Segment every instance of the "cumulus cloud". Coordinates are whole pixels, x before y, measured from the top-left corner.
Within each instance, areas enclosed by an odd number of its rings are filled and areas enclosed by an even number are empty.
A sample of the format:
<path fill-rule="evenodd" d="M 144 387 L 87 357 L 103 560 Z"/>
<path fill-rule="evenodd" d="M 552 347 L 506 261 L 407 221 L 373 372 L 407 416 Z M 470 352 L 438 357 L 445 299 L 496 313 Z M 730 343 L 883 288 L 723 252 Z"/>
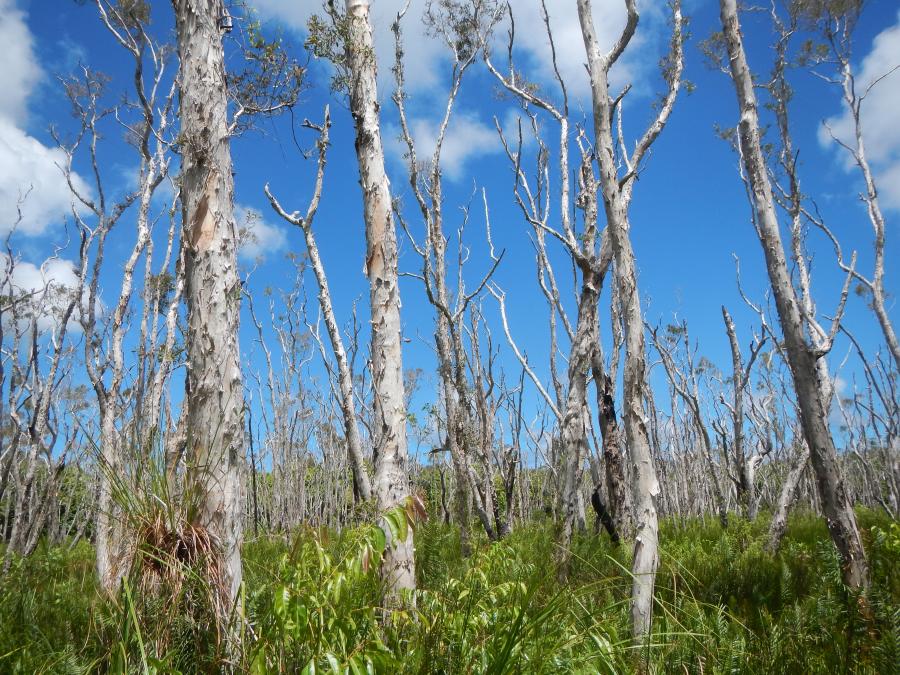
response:
<path fill-rule="evenodd" d="M 15 0 L 0 0 L 0 42 L 4 47 L 4 67 L 0 69 L 0 91 L 4 92 L 0 98 L 0 116 L 17 123 L 23 122 L 26 114 L 26 100 L 28 94 L 41 79 L 43 75 L 39 66 L 34 58 L 32 37 L 25 22 L 25 14 L 15 6 Z"/>
<path fill-rule="evenodd" d="M 407 92 L 424 100 L 431 91 L 448 85 L 447 48 L 440 39 L 430 35 L 418 21 L 426 5 L 426 0 L 411 0 L 404 32 L 404 73 Z M 502 148 L 492 120 L 481 119 L 474 111 L 456 111 L 443 143 L 441 164 L 444 175 L 450 182 L 461 179 L 469 162 L 501 152 Z M 539 0 L 511 0 L 515 26 L 517 66 L 528 79 L 553 89 L 554 76 L 549 42 Z M 584 67 L 585 55 L 576 2 L 547 2 L 558 66 L 570 96 L 586 99 L 589 95 L 589 79 Z M 646 79 L 656 67 L 654 36 L 665 23 L 660 0 L 638 0 L 641 22 L 630 48 L 613 69 L 610 82 L 615 89 L 632 82 L 638 92 L 647 92 Z M 393 88 L 394 36 L 389 26 L 408 0 L 376 0 L 371 8 L 381 96 L 386 99 Z M 264 18 L 278 20 L 305 36 L 308 19 L 323 10 L 320 2 L 288 0 L 256 0 L 255 6 Z M 419 160 L 427 160 L 433 153 L 444 106 L 428 108 L 414 105 L 409 108 L 411 120 L 410 125 Z M 625 4 L 619 0 L 595 0 L 593 4 L 595 27 L 602 47 L 609 48 L 620 34 L 626 19 Z M 387 151 L 396 160 L 403 160 L 407 146 L 399 137 L 399 126 L 385 121 L 384 138 Z M 503 71 L 508 17 L 496 31 L 494 50 L 498 69 Z M 506 133 L 515 129 L 516 110 L 512 107 L 501 122 Z"/>
<path fill-rule="evenodd" d="M 566 84 L 570 95 L 586 98 L 590 94 L 589 79 L 584 66 L 586 59 L 576 3 L 572 2 L 548 2 L 547 6 L 558 68 Z M 541 14 L 541 6 L 537 0 L 513 0 L 512 7 L 516 27 L 515 36 L 517 48 L 526 54 L 527 63 L 520 63 L 529 79 L 544 83 L 554 81 L 553 62 L 550 42 Z M 645 90 L 642 81 L 656 69 L 656 57 L 647 53 L 652 46 L 652 38 L 662 25 L 661 2 L 639 0 L 637 4 L 641 15 L 638 29 L 628 49 L 614 67 L 611 73 L 610 83 L 613 88 L 620 88 L 629 82 L 639 91 Z M 600 0 L 592 3 L 594 25 L 601 48 L 609 49 L 622 32 L 627 18 L 625 3 L 620 0 Z"/>
<path fill-rule="evenodd" d="M 42 332 L 58 326 L 79 284 L 75 263 L 70 260 L 52 257 L 39 266 L 22 260 L 12 259 L 5 253 L 0 253 L 0 295 L 17 302 L 17 315 L 20 326 L 24 327 L 26 322 L 36 315 L 38 328 Z M 71 316 L 69 327 L 78 331 L 78 307 Z M 7 320 L 11 312 L 5 300 L 4 320 Z"/>
<path fill-rule="evenodd" d="M 486 122 L 473 112 L 458 109 L 452 117 L 443 141 L 441 157 L 442 174 L 447 180 L 457 181 L 466 177 L 466 166 L 472 161 L 491 155 L 501 153 L 503 149 L 494 121 Z M 424 118 L 410 121 L 410 129 L 416 150 L 417 159 L 421 162 L 428 162 L 432 159 L 440 126 L 440 120 Z M 535 140 L 530 131 L 530 121 L 518 108 L 510 108 L 499 123 L 510 144 L 515 142 L 519 120 L 523 125 L 523 145 L 530 148 Z M 401 136 L 400 126 L 388 123 L 385 127 L 385 148 L 390 157 L 406 165 L 408 147 Z"/>
<path fill-rule="evenodd" d="M 426 0 L 412 0 L 407 15 L 404 36 L 404 46 L 407 57 L 404 62 L 406 86 L 412 92 L 447 83 L 447 74 L 440 66 L 447 53 L 447 47 L 414 22 L 422 15 Z M 584 68 L 585 56 L 575 0 L 568 2 L 547 2 L 560 71 L 574 95 L 587 95 L 589 83 Z M 553 76 L 549 42 L 541 15 L 539 0 L 512 0 L 511 4 L 516 26 L 516 46 L 526 57 L 529 78 L 549 82 Z M 640 26 L 629 51 L 613 71 L 613 85 L 631 82 L 638 86 L 640 80 L 656 67 L 656 57 L 648 58 L 649 39 L 663 24 L 662 3 L 658 0 L 639 0 L 638 5 L 642 14 Z M 371 14 L 382 95 L 393 87 L 391 70 L 394 60 L 394 38 L 389 26 L 408 0 L 378 0 L 372 3 Z M 322 3 L 315 0 L 255 0 L 254 4 L 263 17 L 278 20 L 305 35 L 307 22 L 313 14 L 322 12 Z M 593 7 L 595 26 L 601 46 L 610 47 L 620 33 L 626 18 L 625 4 L 620 0 L 594 0 Z M 505 27 L 497 31 L 499 40 L 505 39 Z"/>
<path fill-rule="evenodd" d="M 426 5 L 426 0 L 411 0 L 404 31 L 404 74 L 407 91 L 424 99 L 430 91 L 448 85 L 447 48 L 440 39 L 430 35 L 418 21 Z M 444 141 L 441 164 L 445 177 L 452 181 L 463 178 L 467 162 L 503 151 L 493 121 L 480 119 L 473 111 L 459 111 L 453 116 Z M 517 67 L 531 80 L 552 89 L 554 80 L 550 43 L 538 0 L 511 0 L 515 25 Z M 586 99 L 589 95 L 589 79 L 584 67 L 585 54 L 575 0 L 568 2 L 547 2 L 558 66 L 570 96 Z M 639 92 L 648 91 L 644 81 L 656 67 L 654 36 L 664 24 L 662 11 L 663 3 L 658 0 L 638 0 L 641 22 L 630 48 L 613 69 L 610 82 L 615 89 L 631 82 Z M 386 99 L 393 88 L 394 37 L 390 25 L 408 0 L 376 0 L 371 8 L 381 96 Z M 255 6 L 263 17 L 280 21 L 305 36 L 309 17 L 322 11 L 322 4 L 313 0 L 298 3 L 294 0 L 256 0 Z M 427 116 L 416 115 L 427 108 L 410 105 L 412 133 L 418 158 L 426 161 L 433 152 L 444 106 L 428 108 Z M 620 34 L 626 19 L 625 4 L 620 0 L 595 0 L 593 4 L 595 27 L 602 47 L 609 48 Z M 384 132 L 386 149 L 394 159 L 402 159 L 406 153 L 405 143 L 399 139 L 399 127 L 386 122 Z M 508 17 L 496 31 L 494 50 L 498 69 L 503 71 Z M 505 131 L 509 132 L 515 126 L 514 109 L 502 120 Z"/>
<path fill-rule="evenodd" d="M 0 117 L 0 234 L 7 233 L 14 225 L 18 231 L 28 235 L 39 235 L 71 210 L 72 199 L 71 193 L 60 168 L 65 162 L 65 154 L 59 148 L 49 148 L 17 127 L 8 120 Z M 91 193 L 84 181 L 75 174 L 72 181 L 83 194 Z"/>
<path fill-rule="evenodd" d="M 878 34 L 874 39 L 871 50 L 856 69 L 857 92 L 863 92 L 872 83 L 887 75 L 870 90 L 862 105 L 861 117 L 867 158 L 875 173 L 883 208 L 900 209 L 900 125 L 896 124 L 897 111 L 900 107 L 900 71 L 895 70 L 900 64 L 900 13 L 897 14 L 897 23 Z M 825 147 L 833 144 L 829 129 L 834 136 L 854 147 L 853 121 L 849 112 L 845 109 L 842 114 L 829 118 L 819 131 L 819 140 Z M 845 168 L 849 171 L 856 170 L 851 157 L 846 157 Z"/>
<path fill-rule="evenodd" d="M 457 112 L 451 119 L 442 144 L 441 161 L 442 174 L 448 179 L 454 181 L 463 177 L 466 163 L 479 157 L 499 152 L 501 147 L 496 130 L 493 125 L 486 124 L 475 115 L 467 112 Z M 428 119 L 417 119 L 410 122 L 410 130 L 415 145 L 417 158 L 421 161 L 429 161 L 433 155 L 441 121 Z M 387 125 L 384 133 L 389 136 L 386 145 L 388 152 L 396 159 L 404 159 L 407 152 L 407 145 L 400 137 L 399 126 Z"/>
<path fill-rule="evenodd" d="M 239 244 L 239 255 L 246 260 L 255 260 L 264 257 L 268 254 L 282 250 L 286 244 L 286 235 L 284 229 L 268 223 L 258 209 L 238 204 L 234 210 L 238 230 Z"/>
<path fill-rule="evenodd" d="M 51 225 L 61 220 L 71 209 L 71 194 L 59 167 L 65 158 L 59 149 L 47 147 L 26 132 L 28 98 L 43 76 L 34 51 L 33 40 L 27 25 L 25 13 L 17 8 L 14 0 L 0 0 L 0 36 L 4 51 L 4 65 L 0 72 L 0 174 L 0 236 L 14 228 L 27 235 L 40 235 Z M 78 188 L 88 192 L 85 183 L 75 175 L 74 180 Z"/>

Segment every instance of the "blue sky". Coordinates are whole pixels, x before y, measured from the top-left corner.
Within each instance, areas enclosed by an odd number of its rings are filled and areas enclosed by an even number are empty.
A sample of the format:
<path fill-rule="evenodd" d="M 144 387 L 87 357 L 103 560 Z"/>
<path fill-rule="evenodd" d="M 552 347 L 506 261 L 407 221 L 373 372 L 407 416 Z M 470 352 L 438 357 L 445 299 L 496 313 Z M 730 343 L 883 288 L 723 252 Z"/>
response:
<path fill-rule="evenodd" d="M 736 104 L 728 77 L 707 69 L 697 43 L 718 27 L 718 4 L 712 0 L 684 0 L 691 21 L 685 74 L 696 90 L 681 97 L 636 186 L 631 210 L 633 239 L 646 318 L 651 323 L 686 319 L 702 353 L 728 373 L 730 354 L 719 308 L 724 303 L 735 317 L 741 344 L 745 347 L 759 324 L 738 295 L 732 252 L 740 255 L 745 292 L 761 302 L 768 283 L 733 152 L 713 131 L 716 124 L 729 128 L 736 123 Z M 0 191 L 3 218 L 9 220 L 9 198 L 26 180 L 35 185 L 32 220 L 12 238 L 23 262 L 39 266 L 65 238 L 66 199 L 53 176 L 49 125 L 72 126 L 57 77 L 85 64 L 111 75 L 111 100 L 128 86 L 129 63 L 102 26 L 91 2 L 81 4 L 68 0 L 0 0 L 0 30 L 11 55 L 0 78 Z M 515 103 L 495 97 L 496 84 L 480 62 L 467 74 L 448 141 L 444 206 L 448 228 L 456 231 L 460 210 L 477 189 L 465 237 L 472 254 L 465 273 L 471 289 L 488 266 L 480 190 L 488 195 L 495 246 L 507 252 L 494 280 L 507 292 L 510 328 L 545 382 L 548 378 L 547 307 L 538 287 L 529 230 L 512 198 L 512 173 L 493 130 L 493 117 L 508 125 L 515 112 Z M 267 181 L 286 209 L 306 211 L 315 163 L 302 157 L 294 143 L 290 116 L 265 121 L 233 143 L 237 205 L 262 213 L 258 245 L 241 256 L 244 269 L 254 268 L 249 290 L 288 289 L 293 272 L 284 255 L 304 250 L 301 233 L 276 218 L 261 191 Z M 315 227 L 340 321 L 347 321 L 355 299 L 364 309 L 368 294 L 363 270 L 364 237 L 352 125 L 343 98 L 330 92 L 327 66 L 312 62 L 308 90 L 292 116 L 296 127 L 302 118 L 321 119 L 323 107 L 329 103 L 334 121 L 324 191 Z M 871 270 L 872 231 L 858 196 L 862 181 L 832 144 L 822 141 L 821 121 L 843 115 L 838 90 L 806 72 L 798 71 L 791 78 L 797 94 L 792 109 L 795 144 L 799 147 L 804 191 L 814 196 L 847 251 L 857 249 L 860 269 Z M 900 126 L 894 122 L 900 101 L 900 72 L 882 82 L 866 113 L 873 131 L 869 143 L 887 215 L 887 291 L 897 293 L 896 262 L 900 248 L 896 225 L 900 203 Z M 406 21 L 409 103 L 420 156 L 430 155 L 428 135 L 443 110 L 449 71 L 439 46 L 416 23 L 423 2 L 414 2 Z M 634 85 L 625 110 L 626 136 L 634 140 L 651 118 L 650 106 L 660 85 L 656 64 L 665 47 L 665 3 L 645 1 L 636 42 L 613 80 Z M 884 63 L 900 63 L 900 15 L 894 0 L 871 0 L 855 33 L 856 67 L 871 77 Z M 397 0 L 374 0 L 384 124 L 391 179 L 414 233 L 422 232 L 396 142 L 396 114 L 385 87 L 391 86 L 387 25 Z M 405 366 L 422 368 L 428 376 L 413 408 L 434 400 L 434 362 L 431 347 L 433 313 L 417 280 L 402 280 Z M 588 120 L 589 98 L 573 2 L 547 2 L 572 100 L 573 121 Z M 518 63 L 530 79 L 546 84 L 545 40 L 532 0 L 516 0 Z M 279 33 L 300 52 L 306 17 L 315 9 L 313 0 L 258 0 L 257 8 L 266 33 Z M 822 314 L 833 311 L 842 280 L 825 237 L 813 231 L 809 239 L 816 297 Z M 124 257 L 134 241 L 133 215 L 118 226 L 105 266 L 104 289 L 115 295 Z M 118 135 L 110 132 L 103 149 L 109 184 L 121 191 L 136 165 Z M 859 298 L 851 297 L 845 323 L 870 351 L 882 344 L 877 322 Z M 746 17 L 744 30 L 752 66 L 763 71 L 770 65 L 770 35 L 762 17 Z M 503 338 L 493 298 L 482 301 L 510 380 L 520 372 Z M 596 1 L 601 40 L 614 35 L 622 16 L 619 0 Z M 564 251 L 550 242 L 555 270 L 572 311 L 572 275 Z M 241 340 L 249 368 L 262 367 L 252 324 L 244 319 Z M 171 4 L 154 1 L 154 34 L 171 40 Z M 418 272 L 419 261 L 401 232 L 402 271 Z M 829 362 L 838 365 L 849 351 L 846 341 L 839 341 Z M 295 128 L 296 139 L 307 150 L 314 140 L 309 131 Z M 608 302 L 604 293 L 601 314 L 608 352 Z M 853 357 L 839 374 L 848 382 L 858 370 Z M 527 396 L 533 411 L 536 393 L 530 387 Z M 547 119 L 544 128 L 550 138 L 556 131 Z M 316 296 L 311 276 L 308 296 Z M 235 9 L 239 26 L 245 13 Z M 900 317 L 891 301 L 894 322 Z"/>

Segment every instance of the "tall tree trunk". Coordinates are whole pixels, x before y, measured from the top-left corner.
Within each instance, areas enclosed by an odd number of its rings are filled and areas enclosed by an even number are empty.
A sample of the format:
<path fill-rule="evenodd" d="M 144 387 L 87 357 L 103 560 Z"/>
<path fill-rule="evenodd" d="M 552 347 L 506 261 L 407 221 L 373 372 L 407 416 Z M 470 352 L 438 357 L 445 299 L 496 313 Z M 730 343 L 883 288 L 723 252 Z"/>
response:
<path fill-rule="evenodd" d="M 645 359 L 645 344 L 633 253 L 628 235 L 628 225 L 624 218 L 619 231 L 612 235 L 616 251 L 618 282 L 623 301 L 626 351 L 624 366 L 623 393 L 624 419 L 628 447 L 632 461 L 633 495 L 635 506 L 635 538 L 632 570 L 634 577 L 631 606 L 633 632 L 635 636 L 649 635 L 655 578 L 658 561 L 658 523 L 656 500 L 660 491 L 644 419 L 642 401 L 643 384 L 646 372 Z"/>
<path fill-rule="evenodd" d="M 356 150 L 363 194 L 367 246 L 366 271 L 369 278 L 372 329 L 370 355 L 374 393 L 375 491 L 378 508 L 385 510 L 403 503 L 410 496 L 407 463 L 406 416 L 401 346 L 400 300 L 398 282 L 397 245 L 389 183 L 386 173 L 380 129 L 375 56 L 369 13 L 369 0 L 345 0 L 348 23 L 346 51 L 351 78 L 350 91 L 350 108 L 356 129 Z M 405 541 L 390 541 L 386 551 L 382 570 L 392 594 L 415 587 L 413 535 L 411 531 Z"/>
<path fill-rule="evenodd" d="M 822 391 L 829 385 L 818 378 L 816 362 L 821 357 L 806 340 L 803 320 L 796 292 L 793 286 L 780 233 L 772 191 L 761 146 L 760 131 L 756 95 L 741 36 L 736 0 L 720 0 L 721 19 L 728 49 L 732 77 L 740 110 L 739 136 L 742 158 L 751 190 L 758 232 L 765 256 L 767 268 L 785 341 L 786 356 L 793 378 L 803 431 L 809 448 L 818 490 L 831 535 L 841 558 L 844 584 L 855 590 L 864 589 L 869 585 L 868 568 L 858 528 L 837 463 L 835 446 L 827 424 L 827 412 Z"/>
<path fill-rule="evenodd" d="M 588 66 L 591 80 L 596 153 L 600 171 L 600 181 L 606 215 L 615 261 L 616 281 L 621 300 L 626 349 L 623 373 L 623 409 L 627 443 L 633 466 L 633 495 L 636 513 L 634 549 L 632 571 L 634 579 L 631 600 L 632 632 L 638 638 L 648 635 L 650 630 L 655 579 L 658 562 L 658 519 L 656 505 L 659 488 L 643 412 L 643 389 L 646 372 L 644 329 L 637 283 L 635 260 L 629 235 L 628 202 L 619 185 L 611 125 L 611 99 L 609 94 L 608 73 L 612 58 L 601 54 L 594 30 L 590 4 L 587 0 L 578 0 L 579 17 L 588 58 Z M 633 21 L 636 27 L 637 15 L 632 5 L 629 9 L 629 24 Z"/>
<path fill-rule="evenodd" d="M 225 64 L 219 24 L 224 8 L 222 0 L 173 0 L 180 64 L 180 105 L 182 164 L 183 246 L 186 250 L 185 275 L 188 322 L 187 338 L 186 418 L 189 494 L 196 495 L 198 524 L 205 527 L 219 548 L 223 602 L 234 603 L 242 580 L 241 557 L 243 502 L 241 476 L 244 454 L 243 395 L 238 339 L 241 290 L 236 261 L 237 235 L 233 212 L 233 179 L 228 126 Z"/>
<path fill-rule="evenodd" d="M 669 56 L 671 69 L 667 78 L 668 90 L 657 110 L 656 116 L 624 162 L 628 170 L 624 176 L 619 177 L 619 163 L 611 124 L 616 104 L 610 96 L 608 75 L 610 70 L 631 42 L 638 24 L 639 17 L 635 0 L 624 0 L 627 16 L 624 28 L 610 51 L 602 53 L 595 31 L 590 0 L 577 0 L 578 13 L 591 82 L 595 151 L 606 218 L 616 266 L 616 283 L 621 304 L 625 351 L 623 379 L 623 417 L 630 458 L 633 464 L 633 497 L 635 501 L 635 539 L 632 571 L 633 583 L 631 602 L 632 633 L 636 640 L 643 641 L 650 633 L 656 569 L 658 565 L 658 519 L 656 501 L 660 491 L 644 413 L 644 383 L 646 375 L 645 336 L 637 282 L 635 258 L 630 238 L 630 225 L 628 213 L 636 172 L 647 152 L 664 128 L 673 108 L 680 86 L 683 63 L 683 32 L 679 0 L 671 2 L 673 32 Z"/>

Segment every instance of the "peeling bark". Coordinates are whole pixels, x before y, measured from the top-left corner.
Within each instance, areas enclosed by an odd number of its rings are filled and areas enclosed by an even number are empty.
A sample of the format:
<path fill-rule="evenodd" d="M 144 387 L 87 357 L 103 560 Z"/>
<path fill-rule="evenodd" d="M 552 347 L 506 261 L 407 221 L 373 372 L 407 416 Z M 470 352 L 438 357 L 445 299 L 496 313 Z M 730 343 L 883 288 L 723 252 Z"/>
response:
<path fill-rule="evenodd" d="M 374 392 L 375 492 L 378 507 L 383 511 L 405 502 L 410 494 L 407 466 L 406 416 L 402 362 L 400 306 L 396 233 L 394 225 L 390 188 L 386 172 L 380 129 L 375 60 L 368 0 L 346 0 L 348 27 L 346 51 L 351 78 L 350 91 L 350 108 L 356 131 L 356 150 L 362 187 L 367 248 L 365 270 L 370 282 L 371 332 L 370 362 Z M 415 588 L 413 532 L 403 541 L 388 541 L 382 571 L 392 595 Z"/>
<path fill-rule="evenodd" d="M 185 249 L 185 295 L 187 303 L 186 447 L 188 467 L 186 495 L 197 498 L 197 524 L 205 528 L 217 544 L 222 581 L 222 611 L 226 617 L 237 597 L 242 578 L 241 557 L 243 504 L 241 475 L 244 457 L 243 393 L 238 340 L 241 289 L 237 267 L 237 234 L 233 211 L 233 181 L 227 113 L 225 60 L 218 21 L 223 11 L 223 0 L 173 0 L 180 63 L 180 105 L 182 164 L 183 245 Z"/>

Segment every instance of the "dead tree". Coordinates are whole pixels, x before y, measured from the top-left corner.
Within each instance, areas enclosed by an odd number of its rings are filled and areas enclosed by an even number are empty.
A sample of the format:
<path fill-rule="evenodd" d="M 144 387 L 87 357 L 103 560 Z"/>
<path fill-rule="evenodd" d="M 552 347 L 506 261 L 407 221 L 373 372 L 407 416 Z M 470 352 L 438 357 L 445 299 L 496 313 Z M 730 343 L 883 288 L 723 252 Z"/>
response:
<path fill-rule="evenodd" d="M 852 394 L 845 399 L 838 399 L 838 404 L 848 435 L 847 446 L 862 465 L 872 499 L 869 505 L 873 507 L 881 507 L 895 518 L 900 509 L 900 396 L 898 392 L 898 379 L 891 360 L 879 353 L 867 357 L 853 334 L 845 328 L 841 328 L 863 365 L 865 388 L 854 385 Z"/>
<path fill-rule="evenodd" d="M 66 337 L 72 327 L 81 293 L 80 282 L 71 289 L 48 277 L 47 270 L 60 260 L 56 252 L 40 267 L 42 281 L 35 287 L 20 285 L 15 271 L 19 261 L 6 241 L 6 253 L 0 255 L 3 266 L 0 270 L 0 392 L 6 399 L 0 398 L 0 411 L 4 416 L 0 436 L 0 499 L 7 498 L 2 531 L 6 544 L 2 560 L 2 572 L 6 573 L 15 556 L 27 556 L 34 550 L 56 501 L 51 499 L 63 467 L 76 453 L 80 430 L 74 422 L 75 410 L 68 405 L 72 401 L 61 394 L 70 378 L 75 362 L 75 343 Z"/>
<path fill-rule="evenodd" d="M 628 211 L 635 181 L 646 154 L 665 126 L 671 114 L 680 88 L 683 65 L 683 35 L 680 2 L 672 3 L 673 29 L 670 52 L 664 62 L 664 75 L 668 88 L 659 106 L 656 116 L 630 153 L 621 142 L 618 154 L 612 126 L 618 99 L 610 93 L 609 72 L 631 42 L 638 24 L 638 11 L 634 0 L 625 0 L 627 14 L 626 25 L 611 50 L 603 52 L 596 36 L 590 0 L 578 0 L 577 6 L 586 53 L 592 93 L 595 155 L 599 170 L 599 181 L 615 263 L 617 287 L 620 295 L 625 336 L 625 359 L 623 377 L 624 424 L 629 452 L 633 467 L 633 495 L 635 506 L 635 542 L 632 573 L 634 580 L 631 602 L 632 628 L 635 638 L 642 639 L 650 633 L 655 575 L 658 562 L 658 522 L 656 502 L 659 487 L 643 412 L 643 390 L 646 373 L 644 327 L 637 283 L 635 258 L 629 234 L 630 226 Z M 621 176 L 617 156 L 621 158 L 626 172 Z"/>
<path fill-rule="evenodd" d="M 851 275 L 868 292 L 871 302 L 870 306 L 876 317 L 894 361 L 894 367 L 900 372 L 900 344 L 888 311 L 884 287 L 886 228 L 886 222 L 880 205 L 876 180 L 867 156 L 862 117 L 865 101 L 876 86 L 892 86 L 886 80 L 892 77 L 895 87 L 900 63 L 895 64 L 868 82 L 859 82 L 851 62 L 853 34 L 863 3 L 856 1 L 833 6 L 828 2 L 815 2 L 799 3 L 791 20 L 805 19 L 818 27 L 825 41 L 826 52 L 812 52 L 804 55 L 814 68 L 813 72 L 838 87 L 851 122 L 852 133 L 850 138 L 840 137 L 826 124 L 830 136 L 849 156 L 863 177 L 865 190 L 859 197 L 865 204 L 873 234 L 874 258 L 872 272 L 868 277 L 859 272 L 852 260 L 848 263 L 845 259 L 838 239 L 817 214 L 813 219 L 814 223 L 824 231 L 834 245 L 839 267 L 847 274 Z M 818 72 L 823 66 L 831 70 L 825 73 Z"/>
<path fill-rule="evenodd" d="M 364 502 L 371 498 L 371 482 L 364 462 L 362 444 L 358 426 L 353 390 L 353 378 L 334 311 L 327 279 L 312 226 L 321 196 L 326 162 L 326 153 L 329 142 L 330 114 L 326 106 L 324 119 L 320 127 L 309 123 L 305 125 L 318 131 L 318 165 L 313 194 L 304 217 L 299 212 L 287 213 L 266 185 L 265 192 L 274 210 L 286 221 L 299 227 L 303 233 L 309 257 L 310 264 L 313 269 L 319 289 L 318 299 L 328 334 L 332 351 L 337 365 L 341 407 L 348 455 L 353 473 L 354 493 Z"/>
<path fill-rule="evenodd" d="M 766 341 L 766 336 L 755 339 L 750 348 L 750 357 L 745 365 L 733 320 L 723 304 L 722 313 L 732 355 L 732 396 L 730 402 L 726 401 L 724 393 L 719 398 L 731 415 L 731 447 L 729 452 L 727 448 L 728 435 L 722 426 L 720 433 L 723 443 L 723 449 L 726 457 L 730 456 L 733 467 L 732 481 L 735 487 L 737 499 L 749 519 L 755 519 L 758 505 L 756 496 L 755 475 L 757 469 L 767 453 L 758 452 L 747 458 L 745 449 L 744 418 L 744 400 L 746 391 L 749 385 L 751 372 L 755 361 Z"/>
<path fill-rule="evenodd" d="M 736 0 L 720 0 L 721 18 L 733 82 L 740 111 L 739 143 L 743 164 L 746 170 L 757 231 L 765 254 L 766 264 L 784 337 L 787 360 L 792 373 L 802 425 L 831 535 L 841 557 L 843 579 L 846 585 L 855 590 L 866 589 L 869 583 L 868 567 L 855 518 L 838 468 L 834 441 L 828 428 L 826 402 L 831 397 L 823 395 L 823 383 L 817 375 L 816 363 L 828 353 L 838 330 L 848 288 L 846 283 L 831 329 L 827 333 L 820 329 L 824 344 L 810 343 L 805 334 L 805 323 L 812 319 L 804 310 L 792 281 L 782 242 L 775 201 L 762 148 L 756 95 L 741 36 Z"/>
<path fill-rule="evenodd" d="M 562 517 L 560 547 L 564 565 L 576 522 L 583 522 L 584 499 L 581 488 L 583 462 L 589 455 L 588 430 L 586 424 L 588 374 L 593 370 L 602 378 L 603 360 L 599 348 L 598 304 L 604 278 L 612 260 L 612 251 L 607 232 L 600 233 L 598 218 L 598 185 L 592 162 L 592 152 L 580 130 L 578 140 L 582 159 L 577 170 L 578 184 L 574 199 L 570 183 L 570 154 L 571 134 L 567 87 L 556 66 L 556 49 L 546 5 L 542 3 L 542 14 L 550 46 L 561 103 L 556 104 L 547 96 L 539 95 L 522 80 L 513 63 L 515 16 L 511 16 L 507 51 L 508 73 L 500 73 L 487 53 L 484 59 L 490 71 L 506 90 L 517 98 L 530 119 L 531 131 L 539 146 L 536 186 L 531 184 L 522 165 L 522 131 L 520 122 L 517 142 L 512 144 L 498 124 L 498 131 L 514 172 L 514 196 L 523 216 L 533 229 L 537 258 L 539 283 L 550 308 L 550 354 L 551 378 L 556 400 L 551 399 L 515 346 L 511 343 L 525 370 L 544 395 L 550 409 L 557 416 L 564 467 L 560 489 Z M 563 308 L 555 277 L 546 249 L 546 236 L 562 243 L 581 275 L 576 321 L 574 327 Z M 531 108 L 547 113 L 559 127 L 559 227 L 550 225 L 549 151 L 539 133 L 536 114 Z M 570 342 L 565 394 L 556 369 L 557 314 Z M 610 416 L 608 405 L 601 413 L 601 427 L 605 450 L 617 453 L 620 439 L 614 413 Z M 610 499 L 615 513 L 622 514 L 625 500 L 622 494 L 611 492 Z M 577 232 L 570 215 L 574 206 L 584 214 L 581 231 Z M 506 334 L 511 341 L 505 316 L 505 304 L 498 289 L 491 289 L 500 300 Z M 613 491 L 622 485 L 623 480 L 607 481 Z M 614 471 L 622 465 L 611 460 L 606 466 Z"/>
<path fill-rule="evenodd" d="M 686 321 L 679 325 L 671 325 L 667 327 L 666 335 L 661 338 L 657 327 L 650 330 L 654 346 L 659 354 L 672 390 L 679 396 L 689 410 L 694 431 L 701 443 L 701 452 L 706 461 L 711 484 L 721 525 L 726 529 L 728 524 L 727 502 L 719 478 L 719 472 L 713 457 L 714 450 L 709 430 L 704 418 L 698 376 L 698 370 L 703 366 L 695 366 L 694 359 L 695 348 L 690 345 Z M 683 353 L 680 364 L 676 364 L 676 356 L 679 352 Z"/>
<path fill-rule="evenodd" d="M 478 1 L 465 9 L 440 3 L 428 6 L 425 17 L 428 27 L 449 46 L 452 64 L 451 82 L 432 155 L 423 168 L 420 164 L 405 107 L 404 69 L 401 24 L 405 10 L 394 21 L 396 90 L 393 99 L 399 113 L 402 139 L 406 147 L 409 183 L 424 226 L 424 240 L 418 244 L 398 209 L 397 214 L 416 252 L 422 258 L 422 279 L 428 299 L 436 312 L 434 337 L 446 415 L 447 445 L 456 476 L 457 497 L 456 509 L 463 539 L 467 541 L 468 515 L 471 503 L 489 539 L 496 539 L 499 534 L 493 521 L 494 502 L 490 448 L 480 447 L 483 478 L 479 480 L 473 464 L 478 448 L 475 418 L 470 383 L 466 375 L 466 351 L 464 345 L 464 319 L 470 304 L 480 293 L 500 262 L 499 256 L 473 292 L 467 293 L 463 283 L 462 227 L 458 229 L 459 249 L 456 296 L 448 281 L 447 242 L 444 223 L 441 155 L 446 134 L 465 73 L 479 55 L 487 37 L 500 12 L 495 2 Z"/>
<path fill-rule="evenodd" d="M 70 88 L 72 101 L 90 138 L 90 155 L 94 169 L 96 200 L 79 192 L 67 171 L 74 197 L 96 221 L 96 227 L 90 227 L 76 209 L 74 215 L 84 235 L 82 276 L 87 296 L 80 311 L 85 338 L 85 361 L 89 378 L 97 396 L 100 413 L 100 483 L 95 540 L 98 576 L 102 588 L 111 593 L 116 591 L 130 563 L 131 535 L 127 530 L 121 497 L 135 489 L 125 481 L 127 453 L 143 443 L 121 432 L 128 427 L 124 419 L 131 395 L 143 393 L 143 382 L 129 389 L 129 397 L 123 397 L 123 387 L 127 369 L 122 345 L 130 327 L 127 321 L 134 291 L 136 269 L 141 257 L 145 259 L 145 282 L 152 267 L 152 231 L 154 223 L 151 202 L 157 189 L 168 175 L 171 115 L 176 85 L 163 88 L 168 58 L 167 49 L 152 42 L 146 32 L 147 15 L 142 14 L 140 6 L 124 8 L 102 0 L 97 0 L 97 8 L 105 27 L 134 62 L 135 103 L 115 111 L 115 117 L 132 139 L 139 156 L 138 186 L 118 202 L 110 205 L 105 197 L 97 151 L 102 113 L 98 108 L 99 89 L 89 82 L 86 91 L 97 91 L 83 102 L 77 97 L 78 87 Z M 122 284 L 107 326 L 109 350 L 103 354 L 97 328 L 99 280 L 107 237 L 132 203 L 136 205 L 137 231 L 134 244 L 122 268 Z M 142 345 L 147 331 L 147 311 L 153 299 L 145 298 L 140 335 Z M 126 114 L 130 106 L 136 110 L 136 118 L 131 122 Z M 87 260 L 94 249 L 94 260 Z M 152 68 L 147 68 L 148 53 Z"/>

